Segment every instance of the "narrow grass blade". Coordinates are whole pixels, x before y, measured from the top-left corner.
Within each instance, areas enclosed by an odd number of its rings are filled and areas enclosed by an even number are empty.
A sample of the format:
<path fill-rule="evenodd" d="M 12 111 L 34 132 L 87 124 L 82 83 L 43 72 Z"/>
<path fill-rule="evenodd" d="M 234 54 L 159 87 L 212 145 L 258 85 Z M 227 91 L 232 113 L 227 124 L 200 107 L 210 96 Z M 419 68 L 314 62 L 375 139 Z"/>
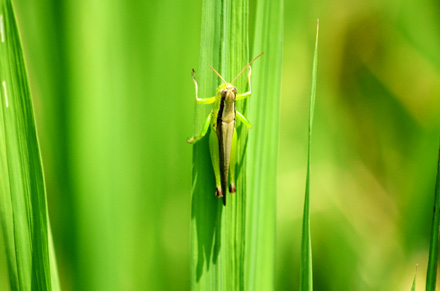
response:
<path fill-rule="evenodd" d="M 411 291 L 415 291 L 416 289 L 416 277 L 417 273 L 418 265 L 416 265 L 416 268 L 414 277 L 411 289 Z"/>
<path fill-rule="evenodd" d="M 438 259 L 439 237 L 439 229 L 440 215 L 439 211 L 440 207 L 440 172 L 440 151 L 439 153 L 439 158 L 437 168 L 436 184 L 435 188 L 434 207 L 434 211 L 432 220 L 431 237 L 429 253 L 428 270 L 427 268 L 426 291 L 435 291 L 437 269 Z"/>
<path fill-rule="evenodd" d="M 236 194 L 225 193 L 227 197 L 226 208 L 222 204 L 222 200 L 215 197 L 215 182 L 211 163 L 207 137 L 195 144 L 193 150 L 193 179 L 191 221 L 191 282 L 193 290 L 242 290 L 244 285 L 244 247 L 245 233 L 246 159 L 244 155 L 247 142 L 247 129 L 242 126 L 237 129 L 239 139 L 238 143 L 237 190 Z M 208 67 L 209 65 L 216 69 L 227 81 L 231 81 L 249 61 L 248 50 L 248 0 L 231 0 L 221 1 L 205 0 L 203 4 L 201 45 L 199 69 L 196 75 L 199 83 L 199 96 L 203 98 L 212 96 L 216 94 L 216 89 L 221 81 Z M 196 115 L 195 126 L 197 133 L 201 128 L 201 123 L 209 112 L 211 106 L 196 105 Z M 246 77 L 240 77 L 234 84 L 241 93 L 245 91 Z M 238 110 L 246 115 L 246 101 L 236 105 Z"/>
<path fill-rule="evenodd" d="M 310 104 L 309 123 L 308 146 L 308 159 L 307 164 L 306 185 L 304 207 L 302 238 L 301 255 L 300 278 L 300 290 L 304 291 L 309 290 L 313 290 L 313 281 L 312 258 L 310 223 L 310 179 L 311 157 L 311 146 L 312 132 L 314 109 L 315 104 L 316 86 L 317 67 L 318 57 L 318 43 L 319 21 L 318 19 L 315 47 L 312 78 L 312 86 Z"/>
<path fill-rule="evenodd" d="M 18 30 L 11 1 L 3 0 L 0 4 L 0 72 L 1 91 L 0 106 L 0 211 L 7 253 L 10 284 L 12 290 L 55 290 L 59 289 L 55 260 L 48 219 L 45 187 L 40 154 L 29 87 Z"/>
<path fill-rule="evenodd" d="M 283 0 L 257 0 L 254 36 L 254 46 L 252 52 L 252 56 L 265 52 L 261 59 L 254 63 L 252 67 L 252 90 L 253 94 L 250 100 L 249 120 L 253 123 L 253 127 L 249 133 L 248 170 L 247 182 L 248 188 L 248 194 L 246 198 L 247 215 L 246 226 L 246 266 L 245 270 L 246 290 L 273 290 L 274 286 L 275 264 L 275 237 L 276 215 L 276 191 L 278 147 L 280 95 L 282 54 L 283 26 Z"/>

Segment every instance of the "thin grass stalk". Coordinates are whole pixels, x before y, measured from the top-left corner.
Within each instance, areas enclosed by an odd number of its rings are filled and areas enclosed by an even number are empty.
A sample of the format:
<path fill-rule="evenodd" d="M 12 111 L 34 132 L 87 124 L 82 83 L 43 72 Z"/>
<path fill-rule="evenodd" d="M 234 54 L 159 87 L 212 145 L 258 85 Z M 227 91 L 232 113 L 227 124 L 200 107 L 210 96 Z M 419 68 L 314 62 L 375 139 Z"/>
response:
<path fill-rule="evenodd" d="M 439 155 L 437 166 L 437 170 L 436 183 L 434 197 L 434 209 L 432 221 L 431 232 L 431 238 L 429 252 L 429 258 L 427 271 L 426 286 L 426 291 L 435 291 L 438 259 L 439 238 L 440 206 L 440 150 Z"/>
<path fill-rule="evenodd" d="M 412 284 L 411 291 L 415 291 L 416 289 L 416 279 L 418 266 L 416 264 L 416 268 L 413 281 Z"/>
<path fill-rule="evenodd" d="M 302 237 L 301 254 L 300 277 L 300 291 L 309 291 L 313 290 L 313 280 L 312 257 L 310 222 L 310 183 L 311 161 L 311 146 L 313 122 L 314 111 L 316 90 L 317 63 L 318 61 L 318 43 L 319 21 L 318 19 L 314 55 L 312 79 L 312 86 L 310 102 L 309 124 L 308 139 L 308 151 L 307 166 L 306 183 L 304 207 Z"/>

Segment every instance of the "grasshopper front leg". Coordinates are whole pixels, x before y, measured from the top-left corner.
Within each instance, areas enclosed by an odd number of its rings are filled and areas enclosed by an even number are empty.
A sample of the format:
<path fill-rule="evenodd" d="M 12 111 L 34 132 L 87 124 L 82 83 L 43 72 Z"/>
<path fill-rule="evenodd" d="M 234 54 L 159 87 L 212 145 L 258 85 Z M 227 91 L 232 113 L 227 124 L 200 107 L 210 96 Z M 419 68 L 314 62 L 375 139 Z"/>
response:
<path fill-rule="evenodd" d="M 195 87 L 196 102 L 199 104 L 210 104 L 216 101 L 216 96 L 208 98 L 198 98 L 198 84 L 194 76 L 195 71 L 196 70 L 192 69 L 192 77 Z"/>
<path fill-rule="evenodd" d="M 192 137 L 188 139 L 187 140 L 188 143 L 193 144 L 205 136 L 208 130 L 210 124 L 211 118 L 211 113 L 210 113 L 204 123 L 201 133 L 197 136 Z M 210 104 L 214 102 L 216 97 L 204 98 L 198 98 L 198 84 L 194 76 L 195 72 L 193 68 L 192 73 L 192 77 L 195 87 L 196 102 L 200 104 Z"/>

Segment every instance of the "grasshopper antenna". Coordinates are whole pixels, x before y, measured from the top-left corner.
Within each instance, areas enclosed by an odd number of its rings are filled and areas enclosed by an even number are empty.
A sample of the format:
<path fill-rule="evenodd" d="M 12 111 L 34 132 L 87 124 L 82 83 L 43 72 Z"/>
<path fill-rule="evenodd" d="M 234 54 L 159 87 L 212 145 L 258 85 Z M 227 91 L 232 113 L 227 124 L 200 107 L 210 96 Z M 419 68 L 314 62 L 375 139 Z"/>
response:
<path fill-rule="evenodd" d="M 209 66 L 209 68 L 213 70 L 221 79 L 226 85 L 227 83 L 224 79 L 213 67 Z"/>
<path fill-rule="evenodd" d="M 243 69 L 234 79 L 231 83 L 231 86 L 243 72 L 257 59 L 262 55 L 265 53 L 263 52 L 261 53 L 253 59 L 250 63 L 246 65 Z"/>

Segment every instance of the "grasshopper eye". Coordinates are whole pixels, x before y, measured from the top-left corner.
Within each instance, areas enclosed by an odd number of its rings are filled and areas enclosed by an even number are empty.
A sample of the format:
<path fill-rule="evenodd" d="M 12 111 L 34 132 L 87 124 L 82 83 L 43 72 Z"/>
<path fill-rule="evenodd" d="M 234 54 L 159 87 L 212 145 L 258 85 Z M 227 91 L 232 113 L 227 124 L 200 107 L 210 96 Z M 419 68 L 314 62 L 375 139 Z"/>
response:
<path fill-rule="evenodd" d="M 237 94 L 237 88 L 235 87 L 234 86 L 232 90 L 234 94 Z"/>
<path fill-rule="evenodd" d="M 223 89 L 220 91 L 221 95 L 226 95 L 227 91 L 226 89 Z"/>

